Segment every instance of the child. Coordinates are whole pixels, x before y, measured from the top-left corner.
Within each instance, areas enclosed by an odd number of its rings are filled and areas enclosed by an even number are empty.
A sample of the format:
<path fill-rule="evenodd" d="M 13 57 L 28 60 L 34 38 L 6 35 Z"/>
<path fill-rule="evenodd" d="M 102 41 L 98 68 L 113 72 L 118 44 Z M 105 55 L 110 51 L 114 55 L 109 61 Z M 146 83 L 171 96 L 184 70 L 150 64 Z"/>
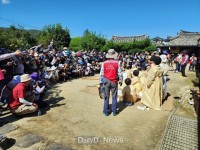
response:
<path fill-rule="evenodd" d="M 134 70 L 133 73 L 134 77 L 132 78 L 131 87 L 132 91 L 136 91 L 136 94 L 140 97 L 141 97 L 141 93 L 143 89 L 142 86 L 141 82 L 140 81 L 139 74 L 139 70 Z"/>
<path fill-rule="evenodd" d="M 133 104 L 137 101 L 137 96 L 135 91 L 131 89 L 130 84 L 131 86 L 131 79 L 130 78 L 126 78 L 125 81 L 126 86 L 123 88 L 121 98 L 122 96 L 122 99 L 125 103 L 127 106 L 131 106 Z"/>

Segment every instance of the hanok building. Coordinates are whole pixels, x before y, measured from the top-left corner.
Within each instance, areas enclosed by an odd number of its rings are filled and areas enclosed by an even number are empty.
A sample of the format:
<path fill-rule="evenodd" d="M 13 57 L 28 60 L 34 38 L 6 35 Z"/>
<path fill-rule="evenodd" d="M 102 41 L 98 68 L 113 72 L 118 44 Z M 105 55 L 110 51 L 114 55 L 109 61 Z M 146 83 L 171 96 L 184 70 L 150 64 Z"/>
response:
<path fill-rule="evenodd" d="M 170 53 L 179 53 L 180 51 L 187 50 L 190 52 L 188 53 L 194 53 L 198 54 L 200 50 L 200 32 L 193 32 L 183 31 L 181 30 L 178 34 L 177 36 L 173 37 L 169 37 L 165 40 L 164 40 L 165 42 L 157 46 L 159 48 L 162 50 L 168 49 L 169 51 L 170 49 Z"/>
<path fill-rule="evenodd" d="M 165 45 L 163 44 L 164 40 L 163 38 L 157 36 L 157 37 L 151 39 L 152 43 L 156 45 L 157 46 L 158 46 Z"/>
<path fill-rule="evenodd" d="M 137 41 L 144 40 L 148 38 L 148 36 L 146 35 L 140 35 L 138 36 L 131 36 L 123 37 L 117 36 L 113 36 L 111 40 L 116 43 L 125 43 Z"/>

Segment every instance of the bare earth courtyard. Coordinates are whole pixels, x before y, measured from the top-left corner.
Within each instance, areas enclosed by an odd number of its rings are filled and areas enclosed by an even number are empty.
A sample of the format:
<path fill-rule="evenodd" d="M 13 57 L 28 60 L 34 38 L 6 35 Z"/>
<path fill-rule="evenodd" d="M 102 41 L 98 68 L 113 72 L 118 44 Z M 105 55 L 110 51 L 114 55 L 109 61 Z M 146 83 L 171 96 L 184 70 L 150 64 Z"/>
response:
<path fill-rule="evenodd" d="M 73 80 L 73 81 L 55 85 L 48 93 L 49 93 L 47 101 L 49 105 L 45 110 L 42 110 L 43 115 L 38 117 L 34 116 L 17 119 L 9 113 L 1 116 L 2 124 L 0 125 L 0 129 L 10 124 L 16 128 L 9 132 L 5 133 L 8 138 L 16 139 L 16 142 L 9 148 L 12 150 L 18 149 L 22 150 L 25 149 L 29 150 L 44 149 L 82 149 L 86 150 L 93 149 L 111 149 L 115 150 L 128 149 L 132 150 L 159 149 L 167 122 L 168 118 L 171 113 L 172 105 L 174 102 L 173 97 L 182 95 L 182 89 L 192 86 L 191 79 L 195 78 L 194 72 L 187 72 L 188 78 L 181 78 L 179 73 L 169 72 L 168 91 L 170 95 L 165 105 L 164 111 L 156 111 L 151 109 L 148 111 L 142 111 L 137 109 L 137 105 L 141 104 L 137 102 L 134 106 L 126 107 L 121 103 L 119 103 L 119 115 L 105 117 L 102 112 L 103 100 L 99 98 L 96 85 L 99 83 L 98 76 Z M 42 139 L 37 142 L 33 142 L 27 146 L 20 143 L 19 139 L 26 135 L 37 135 Z M 180 112 L 181 115 L 188 115 L 184 111 Z"/>

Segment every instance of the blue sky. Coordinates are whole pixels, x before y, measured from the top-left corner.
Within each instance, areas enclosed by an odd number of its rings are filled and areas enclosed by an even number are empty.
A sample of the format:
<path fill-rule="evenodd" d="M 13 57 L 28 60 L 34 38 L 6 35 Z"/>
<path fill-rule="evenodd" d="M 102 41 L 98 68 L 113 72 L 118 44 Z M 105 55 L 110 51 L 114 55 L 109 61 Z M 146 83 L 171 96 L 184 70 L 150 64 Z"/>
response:
<path fill-rule="evenodd" d="M 43 25 L 61 23 L 63 27 L 67 27 L 70 31 L 71 37 L 82 36 L 84 30 L 89 29 L 89 30 L 103 35 L 109 39 L 114 35 L 121 36 L 129 36 L 146 34 L 152 38 L 158 36 L 165 38 L 168 36 L 174 36 L 181 30 L 200 32 L 200 0 L 0 0 L 0 27 L 7 27 L 14 24 L 19 24 L 28 29 L 42 29 Z"/>

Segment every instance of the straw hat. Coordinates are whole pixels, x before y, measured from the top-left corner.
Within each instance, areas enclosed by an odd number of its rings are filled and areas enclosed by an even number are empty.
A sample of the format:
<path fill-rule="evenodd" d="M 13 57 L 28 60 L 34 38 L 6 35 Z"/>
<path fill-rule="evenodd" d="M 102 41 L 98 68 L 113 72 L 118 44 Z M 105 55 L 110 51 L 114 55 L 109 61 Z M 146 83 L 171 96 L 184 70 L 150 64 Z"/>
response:
<path fill-rule="evenodd" d="M 31 80 L 30 76 L 28 75 L 30 74 L 24 74 L 20 76 L 21 82 L 25 82 Z"/>
<path fill-rule="evenodd" d="M 65 47 L 64 46 L 63 50 L 67 50 L 69 48 Z"/>

